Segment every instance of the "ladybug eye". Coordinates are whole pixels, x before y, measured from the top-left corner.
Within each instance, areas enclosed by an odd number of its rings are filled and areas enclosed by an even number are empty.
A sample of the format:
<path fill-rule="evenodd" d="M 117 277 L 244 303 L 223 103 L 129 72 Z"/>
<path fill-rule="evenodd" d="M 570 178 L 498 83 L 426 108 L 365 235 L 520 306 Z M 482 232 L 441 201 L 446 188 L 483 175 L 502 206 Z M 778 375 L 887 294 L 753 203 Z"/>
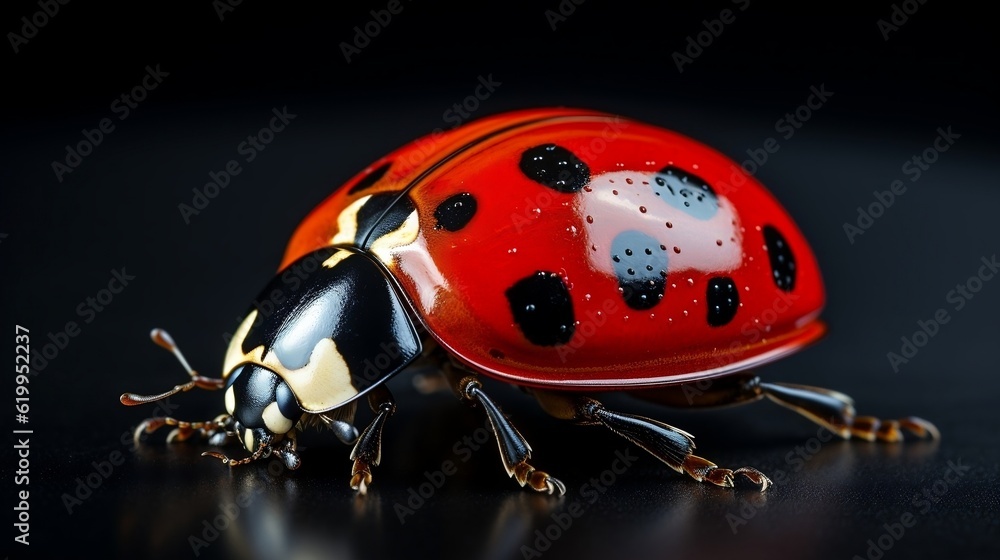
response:
<path fill-rule="evenodd" d="M 522 153 L 519 166 L 522 173 L 530 179 L 538 183 L 562 193 L 575 193 L 581 189 L 589 183 L 591 176 L 589 167 L 573 153 L 564 147 L 553 144 L 544 144 L 529 149 Z"/>

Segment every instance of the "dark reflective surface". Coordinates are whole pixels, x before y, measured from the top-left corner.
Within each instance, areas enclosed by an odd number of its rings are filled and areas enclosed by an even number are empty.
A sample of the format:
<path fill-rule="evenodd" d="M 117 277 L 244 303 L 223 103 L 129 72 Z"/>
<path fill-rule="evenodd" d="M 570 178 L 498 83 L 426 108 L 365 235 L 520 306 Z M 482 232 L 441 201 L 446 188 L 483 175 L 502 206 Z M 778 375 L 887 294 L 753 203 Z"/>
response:
<path fill-rule="evenodd" d="M 872 545 L 885 545 L 884 558 L 995 558 L 1000 549 L 1000 449 L 996 429 L 999 282 L 986 264 L 999 249 L 994 39 L 986 18 L 948 13 L 949 7 L 928 2 L 886 43 L 874 23 L 892 10 L 877 5 L 862 13 L 788 14 L 754 3 L 680 74 L 670 57 L 722 7 L 674 8 L 667 17 L 588 1 L 552 32 L 542 7 L 462 11 L 410 4 L 348 65 L 338 47 L 385 4 L 348 8 L 329 21 L 291 6 L 283 13 L 245 2 L 220 23 L 208 5 L 151 13 L 69 4 L 12 61 L 10 113 L 3 138 L 0 240 L 4 329 L 25 325 L 38 352 L 31 384 L 30 549 L 8 540 L 9 557 L 230 558 L 460 558 L 464 559 L 581 558 L 866 558 Z M 779 141 L 756 173 L 796 219 L 817 254 L 827 287 L 829 335 L 816 346 L 761 370 L 764 379 L 827 386 L 854 396 L 860 413 L 892 418 L 915 414 L 936 422 L 943 440 L 899 446 L 829 440 L 810 423 L 767 402 L 713 411 L 675 411 L 618 395 L 606 398 L 609 408 L 652 416 L 695 434 L 699 453 L 725 467 L 754 466 L 777 482 L 766 494 L 713 488 L 685 479 L 602 428 L 570 426 L 547 417 L 520 392 L 493 382 L 485 386 L 534 447 L 533 462 L 568 485 L 563 499 L 530 494 L 506 479 L 494 442 L 484 442 L 484 419 L 448 394 L 418 395 L 405 375 L 390 382 L 400 407 L 386 425 L 383 458 L 369 496 L 359 500 L 349 489 L 349 449 L 328 432 L 304 436 L 301 470 L 271 474 L 266 461 L 232 471 L 201 455 L 205 444 L 165 446 L 162 433 L 132 450 L 129 431 L 157 407 L 123 408 L 116 399 L 124 391 L 157 392 L 186 380 L 175 360 L 147 340 L 151 326 L 168 328 L 194 367 L 206 375 L 219 375 L 227 340 L 276 266 L 295 224 L 333 188 L 394 147 L 436 128 L 455 125 L 453 106 L 471 95 L 479 107 L 468 118 L 522 107 L 573 105 L 615 112 L 683 132 L 741 161 Z M 145 66 L 159 64 L 170 74 L 124 121 L 108 110 L 111 100 L 141 81 Z M 106 117 L 114 119 L 115 130 L 60 183 L 50 167 Z M 222 394 L 199 391 L 171 397 L 168 414 L 188 420 L 208 420 L 223 410 Z M 788 138 L 774 126 L 823 83 L 836 94 Z M 249 163 L 238 147 L 285 105 L 296 117 Z M 195 215 L 179 212 L 233 158 L 244 168 Z M 949 126 L 961 136 L 914 180 L 913 162 Z M 8 488 L 3 506 L 14 507 L 13 453 L 0 462 Z M 474 97 L 479 74 L 502 83 L 486 100 Z M 11 29 L 40 8 L 29 2 L 12 6 Z M 877 204 L 896 179 L 907 188 L 879 211 Z M 116 273 L 132 277 L 119 293 L 101 295 Z"/>
<path fill-rule="evenodd" d="M 533 550 L 551 558 L 618 556 L 645 558 L 742 555 L 748 557 L 849 557 L 861 554 L 907 511 L 917 520 L 892 546 L 901 558 L 944 546 L 985 553 L 996 548 L 996 437 L 916 391 L 904 388 L 892 399 L 879 398 L 876 389 L 857 384 L 867 409 L 927 411 L 945 433 L 943 441 L 893 445 L 840 441 L 766 402 L 707 413 L 674 412 L 616 396 L 606 399 L 616 407 L 656 416 L 695 433 L 701 453 L 728 467 L 752 465 L 769 474 L 776 484 L 764 494 L 745 489 L 727 490 L 699 484 L 675 474 L 647 454 L 599 428 L 570 426 L 545 417 L 519 392 L 490 384 L 535 448 L 535 463 L 563 479 L 569 490 L 560 498 L 526 492 L 504 477 L 494 442 L 486 441 L 479 417 L 446 394 L 423 396 L 408 389 L 404 377 L 395 381 L 401 409 L 387 424 L 383 461 L 369 496 L 357 497 L 348 489 L 348 449 L 327 432 L 305 438 L 302 469 L 287 473 L 276 458 L 231 471 L 198 455 L 205 445 L 142 444 L 68 517 L 57 496 L 73 490 L 72 478 L 93 472 L 88 462 L 107 457 L 107 450 L 88 449 L 75 460 L 61 461 L 46 452 L 39 458 L 47 491 L 39 502 L 41 535 L 52 521 L 63 522 L 123 555 L 157 558 L 205 557 L 232 558 L 376 558 L 397 557 L 523 558 Z M 62 549 L 63 542 L 36 542 L 37 548 Z M 947 476 L 949 465 L 959 465 L 962 476 Z M 103 434 L 94 433 L 92 442 L 107 441 Z"/>
<path fill-rule="evenodd" d="M 569 491 L 561 498 L 532 494 L 514 487 L 502 474 L 494 443 L 474 449 L 478 424 L 468 410 L 451 405 L 448 395 L 427 399 L 404 390 L 406 405 L 388 426 L 383 466 L 377 470 L 371 494 L 357 498 L 347 489 L 346 449 L 331 440 L 307 446 L 301 471 L 285 474 L 277 461 L 228 472 L 184 449 L 169 452 L 156 445 L 141 449 L 129 472 L 97 509 L 118 503 L 120 523 L 113 536 L 122 548 L 153 556 L 180 557 L 197 550 L 212 557 L 364 558 L 418 556 L 425 557 L 522 558 L 529 547 L 553 558 L 619 556 L 661 559 L 665 554 L 726 556 L 736 550 L 751 558 L 773 557 L 776 552 L 802 557 L 863 555 L 867 538 L 876 539 L 906 511 L 919 519 L 895 545 L 904 557 L 949 540 L 968 546 L 996 546 L 989 516 L 972 517 L 972 511 L 994 508 L 996 487 L 987 480 L 996 473 L 981 449 L 964 449 L 968 438 L 944 424 L 947 441 L 896 446 L 838 441 L 763 403 L 710 415 L 685 413 L 683 427 L 697 431 L 702 452 L 724 465 L 752 464 L 770 474 L 777 484 L 764 494 L 748 489 L 725 490 L 698 484 L 676 475 L 639 450 L 596 428 L 572 428 L 554 423 L 523 404 L 521 396 L 498 388 L 535 447 L 536 462 L 562 477 Z M 922 515 L 912 499 L 945 475 L 950 460 L 971 467 Z M 416 410 L 420 399 L 432 401 L 429 409 Z M 963 517 L 961 531 L 947 525 Z"/>

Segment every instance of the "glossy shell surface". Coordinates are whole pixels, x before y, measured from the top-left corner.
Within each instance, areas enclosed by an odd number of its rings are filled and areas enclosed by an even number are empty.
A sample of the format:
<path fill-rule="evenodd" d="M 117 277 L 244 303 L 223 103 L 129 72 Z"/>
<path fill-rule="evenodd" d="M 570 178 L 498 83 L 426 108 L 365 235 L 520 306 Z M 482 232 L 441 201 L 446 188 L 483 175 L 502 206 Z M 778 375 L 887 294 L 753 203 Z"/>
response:
<path fill-rule="evenodd" d="M 741 371 L 794 352 L 821 336 L 825 327 L 817 318 L 824 302 L 824 290 L 816 260 L 800 230 L 774 197 L 730 159 L 690 138 L 657 127 L 609 115 L 571 109 L 545 109 L 502 114 L 420 139 L 381 158 L 335 191 L 304 220 L 291 239 L 281 267 L 319 248 L 334 245 L 358 246 L 382 261 L 428 334 L 461 361 L 490 376 L 523 385 L 567 389 L 652 387 Z"/>

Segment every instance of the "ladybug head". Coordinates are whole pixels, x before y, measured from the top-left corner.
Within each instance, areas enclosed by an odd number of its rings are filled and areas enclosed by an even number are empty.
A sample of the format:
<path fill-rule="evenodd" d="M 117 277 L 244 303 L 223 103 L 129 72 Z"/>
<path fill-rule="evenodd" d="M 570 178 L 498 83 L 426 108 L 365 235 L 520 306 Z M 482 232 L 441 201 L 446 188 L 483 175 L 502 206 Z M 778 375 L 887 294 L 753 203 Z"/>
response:
<path fill-rule="evenodd" d="M 280 442 L 296 425 L 302 416 L 302 411 L 299 407 L 288 385 L 274 372 L 264 367 L 254 364 L 240 364 L 226 377 L 225 406 L 228 413 L 234 420 L 233 429 L 238 439 L 250 453 L 261 453 L 266 457 L 270 452 L 269 447 Z"/>
<path fill-rule="evenodd" d="M 222 379 L 201 377 L 189 367 L 167 334 L 156 329 L 153 340 L 172 351 L 183 363 L 194 380 L 160 395 L 146 397 L 130 394 L 122 395 L 122 402 L 130 405 L 158 400 L 191 388 L 224 389 L 227 416 L 210 424 L 214 433 L 233 431 L 252 457 L 233 461 L 218 453 L 208 453 L 234 466 L 276 453 L 296 466 L 298 459 L 294 452 L 295 425 L 316 419 L 333 428 L 341 440 L 352 440 L 356 432 L 350 424 L 337 419 L 347 417 L 357 399 L 411 363 L 421 353 L 422 345 L 397 285 L 383 265 L 372 256 L 352 249 L 327 248 L 310 253 L 287 266 L 263 289 L 231 339 L 224 361 Z"/>
<path fill-rule="evenodd" d="M 228 435 L 235 435 L 252 456 L 234 461 L 220 453 L 212 452 L 202 453 L 220 459 L 231 466 L 247 463 L 276 452 L 290 469 L 298 468 L 299 459 L 295 449 L 295 428 L 303 414 L 288 386 L 277 373 L 261 365 L 250 363 L 241 363 L 221 379 L 203 377 L 192 369 L 169 335 L 161 329 L 154 329 L 151 333 L 152 340 L 175 355 L 191 376 L 191 381 L 158 395 L 144 396 L 126 392 L 119 398 L 124 405 L 135 405 L 156 401 L 196 387 L 207 389 L 224 389 L 226 413 L 209 422 L 189 423 L 167 418 L 146 420 L 135 433 L 137 438 L 142 428 L 148 432 L 164 424 L 178 426 L 170 437 L 186 438 L 199 431 L 208 436 L 211 443 L 223 443 Z"/>

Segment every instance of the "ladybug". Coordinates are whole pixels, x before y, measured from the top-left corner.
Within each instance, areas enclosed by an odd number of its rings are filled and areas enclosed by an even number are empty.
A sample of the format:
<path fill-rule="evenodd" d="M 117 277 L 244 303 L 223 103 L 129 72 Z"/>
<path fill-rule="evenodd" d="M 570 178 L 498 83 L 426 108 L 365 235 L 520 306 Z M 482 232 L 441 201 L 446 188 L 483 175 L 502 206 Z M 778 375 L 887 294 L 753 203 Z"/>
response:
<path fill-rule="evenodd" d="M 292 235 L 278 273 L 257 299 L 274 305 L 251 307 L 228 346 L 221 378 L 203 377 L 191 369 L 167 333 L 154 329 L 153 340 L 175 353 L 193 379 L 158 396 L 123 395 L 126 406 L 149 402 L 197 387 L 223 391 L 226 413 L 206 423 L 154 417 L 140 424 L 135 436 L 170 425 L 170 442 L 201 435 L 218 445 L 235 436 L 250 455 L 236 460 L 217 452 L 205 452 L 233 467 L 275 454 L 292 470 L 300 465 L 296 435 L 309 427 L 329 426 L 344 442 L 353 442 L 351 486 L 363 494 L 381 457 L 381 433 L 396 404 L 384 382 L 407 367 L 433 367 L 460 400 L 483 410 L 490 421 L 507 475 L 537 491 L 563 494 L 565 484 L 530 464 L 532 448 L 483 388 L 480 374 L 513 384 L 533 395 L 548 414 L 582 425 L 602 425 L 646 450 L 678 472 L 726 488 L 744 481 L 764 491 L 772 481 L 755 468 L 727 469 L 694 454 L 693 435 L 657 420 L 611 410 L 586 393 L 620 390 L 665 405 L 696 407 L 742 403 L 768 398 L 847 438 L 901 442 L 904 430 L 921 437 L 940 437 L 932 423 L 913 416 L 894 421 L 856 415 L 852 400 L 842 393 L 810 386 L 763 382 L 753 372 L 756 367 L 798 351 L 821 337 L 824 288 L 815 256 L 800 230 L 771 194 L 753 177 L 720 153 L 677 133 L 611 115 L 574 109 L 538 109 L 496 115 L 420 139 L 381 158 L 337 189 L 307 216 Z M 359 435 L 353 425 L 357 404 L 365 397 L 375 417 Z"/>

